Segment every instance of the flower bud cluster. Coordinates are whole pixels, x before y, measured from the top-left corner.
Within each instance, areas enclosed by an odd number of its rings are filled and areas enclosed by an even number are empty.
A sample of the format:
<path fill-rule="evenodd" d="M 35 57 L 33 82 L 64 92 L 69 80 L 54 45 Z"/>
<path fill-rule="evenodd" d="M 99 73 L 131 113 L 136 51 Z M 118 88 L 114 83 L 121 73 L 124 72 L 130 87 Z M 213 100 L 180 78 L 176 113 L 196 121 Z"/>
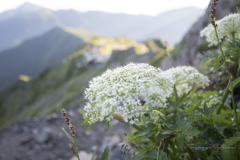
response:
<path fill-rule="evenodd" d="M 204 101 L 200 104 L 199 108 L 204 108 L 204 102 L 208 108 L 214 108 L 222 104 L 222 103 L 219 99 L 215 98 L 212 98 L 212 99 L 208 101 L 209 102 Z"/>
<path fill-rule="evenodd" d="M 65 121 L 69 127 L 70 130 L 73 137 L 75 137 L 75 130 L 71 123 L 70 122 L 69 116 L 68 118 L 66 111 L 64 110 L 66 109 L 61 109 L 61 112 L 65 119 Z"/>
<path fill-rule="evenodd" d="M 198 87 L 202 87 L 204 88 L 209 85 L 210 80 L 207 77 L 200 73 L 194 67 L 188 66 L 179 66 L 181 67 L 177 67 L 169 69 L 163 72 L 163 74 L 170 77 L 173 81 L 176 86 L 177 92 L 179 97 L 185 93 L 188 93 L 192 88 L 193 86 Z"/>
<path fill-rule="evenodd" d="M 163 113 L 157 110 L 153 110 L 152 112 L 153 116 L 152 118 L 154 123 L 157 124 L 159 124 L 163 122 L 164 119 L 165 121 L 165 117 Z"/>
<path fill-rule="evenodd" d="M 217 27 L 217 23 L 216 25 L 215 21 L 216 7 L 218 3 L 219 0 L 213 0 L 212 4 L 211 5 L 211 12 L 210 10 L 211 14 L 210 13 L 211 22 L 212 24 Z"/>

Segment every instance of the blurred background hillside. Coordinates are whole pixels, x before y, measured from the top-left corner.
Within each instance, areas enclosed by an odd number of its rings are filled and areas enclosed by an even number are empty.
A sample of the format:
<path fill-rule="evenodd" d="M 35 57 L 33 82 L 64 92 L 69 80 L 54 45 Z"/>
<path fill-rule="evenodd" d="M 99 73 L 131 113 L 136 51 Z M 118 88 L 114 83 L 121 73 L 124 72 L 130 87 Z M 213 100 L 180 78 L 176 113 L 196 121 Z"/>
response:
<path fill-rule="evenodd" d="M 112 144 L 112 160 L 124 159 L 118 147 L 120 138 L 125 131 L 129 130 L 127 126 L 115 122 L 112 129 L 107 134 L 105 124 L 100 123 L 95 126 L 90 133 L 86 134 L 86 127 L 77 127 L 83 121 L 77 109 L 83 108 L 85 102 L 84 97 L 84 91 L 90 79 L 101 74 L 109 68 L 114 68 L 132 62 L 143 62 L 165 69 L 169 68 L 170 64 L 166 57 L 166 51 L 170 52 L 174 59 L 174 63 L 178 65 L 187 64 L 197 66 L 204 51 L 209 50 L 206 42 L 198 33 L 209 23 L 205 14 L 210 0 L 200 0 L 193 6 L 191 1 L 186 0 L 185 6 L 177 6 L 178 0 L 171 0 L 172 7 L 164 7 L 164 0 L 157 3 L 161 9 L 156 13 L 142 14 L 138 13 L 130 14 L 125 10 L 113 12 L 107 10 L 95 9 L 77 10 L 74 6 L 82 4 L 73 0 L 68 1 L 73 7 L 61 8 L 50 7 L 64 2 L 58 1 L 41 1 L 43 6 L 39 5 L 37 1 L 15 4 L 9 0 L 8 4 L 9 8 L 1 8 L 0 17 L 0 151 L 0 160 L 31 159 L 38 160 L 49 159 L 71 159 L 72 155 L 68 147 L 68 140 L 62 132 L 61 127 L 66 126 L 59 112 L 61 108 L 69 108 L 70 117 L 77 128 L 77 136 L 82 154 L 91 154 L 97 146 L 99 155 L 107 144 Z M 240 5 L 240 0 L 220 0 L 217 10 L 217 19 L 236 11 L 236 7 Z M 149 6 L 145 5 L 150 11 L 157 7 L 149 0 Z M 129 3 L 125 3 L 126 8 L 137 9 L 138 3 L 133 6 Z M 95 6 L 99 3 L 92 0 L 91 5 Z M 166 50 L 165 41 L 171 45 Z M 201 8 L 196 7 L 198 3 Z"/>

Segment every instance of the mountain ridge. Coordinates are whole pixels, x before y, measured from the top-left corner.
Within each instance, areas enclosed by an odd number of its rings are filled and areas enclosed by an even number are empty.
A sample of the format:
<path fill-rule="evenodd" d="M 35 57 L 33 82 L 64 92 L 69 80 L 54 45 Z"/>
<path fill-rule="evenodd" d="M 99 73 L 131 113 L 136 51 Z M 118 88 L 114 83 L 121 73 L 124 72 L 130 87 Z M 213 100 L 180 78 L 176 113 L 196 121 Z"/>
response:
<path fill-rule="evenodd" d="M 100 35 L 114 37 L 127 36 L 131 39 L 139 41 L 144 41 L 151 38 L 164 39 L 170 43 L 174 43 L 180 39 L 183 35 L 182 29 L 180 27 L 177 33 L 172 33 L 176 36 L 174 38 L 168 39 L 167 36 L 163 37 L 159 36 L 163 33 L 161 30 L 155 30 L 160 27 L 167 22 L 163 20 L 166 19 L 169 21 L 178 15 L 182 14 L 184 10 L 191 10 L 191 15 L 196 15 L 187 20 L 192 24 L 201 14 L 203 10 L 192 7 L 188 7 L 183 9 L 179 9 L 167 12 L 154 17 L 145 15 L 130 15 L 121 13 L 115 14 L 100 11 L 78 12 L 74 10 L 60 10 L 56 11 L 48 9 L 43 7 L 33 6 L 33 9 L 27 9 L 30 4 L 26 4 L 21 7 L 15 10 L 6 11 L 0 14 L 0 34 L 2 35 L 0 38 L 0 50 L 1 50 L 15 46 L 21 43 L 25 40 L 35 36 L 40 35 L 56 26 L 72 27 L 76 28 L 81 27 Z M 156 37 L 148 36 L 148 33 L 155 31 L 159 33 Z M 171 29 L 172 24 L 165 27 Z M 170 17 L 166 16 L 170 13 Z M 177 10 L 176 16 L 174 14 Z"/>
<path fill-rule="evenodd" d="M 67 56 L 70 53 L 76 50 L 80 44 L 87 40 L 88 40 L 87 36 L 91 37 L 96 36 L 88 31 L 88 34 L 84 28 L 82 31 L 86 34 L 82 37 L 79 35 L 74 35 L 70 28 L 56 27 L 51 30 L 40 36 L 35 37 L 27 40 L 23 43 L 17 47 L 0 52 L 0 75 L 1 73 L 0 82 L 0 87 L 6 85 L 10 81 L 15 80 L 20 74 L 31 76 L 35 75 L 41 71 L 57 63 Z M 81 28 L 76 30 L 81 31 Z"/>

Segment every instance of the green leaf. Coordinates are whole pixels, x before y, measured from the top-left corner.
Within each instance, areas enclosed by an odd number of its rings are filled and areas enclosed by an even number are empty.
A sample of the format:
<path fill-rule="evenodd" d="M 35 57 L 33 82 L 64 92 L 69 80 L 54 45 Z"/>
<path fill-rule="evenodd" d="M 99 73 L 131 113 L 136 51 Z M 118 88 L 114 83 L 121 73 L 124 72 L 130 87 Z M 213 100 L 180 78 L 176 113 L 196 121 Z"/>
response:
<path fill-rule="evenodd" d="M 109 146 L 107 146 L 104 150 L 104 151 L 100 159 L 101 160 L 108 160 L 109 152 Z"/>
<path fill-rule="evenodd" d="M 232 87 L 233 89 L 240 81 L 240 77 L 237 78 L 231 82 L 229 86 L 229 90 L 232 91 Z"/>
<path fill-rule="evenodd" d="M 79 126 L 83 126 L 87 124 L 89 120 L 87 117 L 81 125 L 77 125 Z"/>
<path fill-rule="evenodd" d="M 237 6 L 237 10 L 240 15 L 240 11 Z"/>
<path fill-rule="evenodd" d="M 218 123 L 214 123 L 214 127 L 215 127 L 217 131 L 222 137 L 227 138 L 227 137 L 223 135 L 223 132 L 225 128 L 224 128 L 220 125 Z"/>
<path fill-rule="evenodd" d="M 82 113 L 83 117 L 86 117 L 85 113 L 81 110 L 79 108 L 80 113 Z"/>
<path fill-rule="evenodd" d="M 189 122 L 185 121 L 184 125 L 183 125 L 181 130 L 184 132 L 188 130 L 192 125 L 192 121 L 190 120 L 187 121 Z"/>
<path fill-rule="evenodd" d="M 174 126 L 172 124 L 163 122 L 169 129 L 174 129 Z"/>
<path fill-rule="evenodd" d="M 108 121 L 106 124 L 109 132 L 110 128 L 112 125 L 111 121 Z"/>
<path fill-rule="evenodd" d="M 94 160 L 95 155 L 97 150 L 97 148 L 96 148 L 93 153 L 92 158 L 91 156 L 91 160 Z"/>
<path fill-rule="evenodd" d="M 207 106 L 205 102 L 204 105 L 204 109 L 203 107 L 204 111 L 204 114 L 209 115 L 208 107 Z"/>
<path fill-rule="evenodd" d="M 189 130 L 185 133 L 188 135 L 192 136 L 196 136 L 202 132 L 200 132 L 195 128 L 193 128 Z"/>
<path fill-rule="evenodd" d="M 149 137 L 153 135 L 154 134 L 154 130 L 152 130 L 148 132 L 147 137 Z"/>
<path fill-rule="evenodd" d="M 188 160 L 186 154 L 184 157 L 184 160 Z"/>
<path fill-rule="evenodd" d="M 136 137 L 144 136 L 150 131 L 140 131 L 139 133 L 134 136 Z"/>
<path fill-rule="evenodd" d="M 225 143 L 228 147 L 228 145 L 232 145 L 231 146 L 236 144 L 236 143 L 240 141 L 240 137 L 232 137 L 230 138 L 225 140 Z"/>
<path fill-rule="evenodd" d="M 212 118 L 214 122 L 216 122 L 221 125 L 231 126 L 230 125 L 234 122 L 226 120 L 226 118 L 222 116 L 219 116 L 216 112 L 215 110 L 211 115 L 211 119 Z"/>
<path fill-rule="evenodd" d="M 193 106 L 195 107 L 189 107 L 186 111 L 187 114 L 189 114 L 193 111 L 194 111 L 197 106 Z"/>
<path fill-rule="evenodd" d="M 167 130 L 161 133 L 162 134 L 169 134 L 173 132 L 173 130 Z"/>
<path fill-rule="evenodd" d="M 234 137 L 240 137 L 240 132 L 236 132 L 234 135 Z"/>
<path fill-rule="evenodd" d="M 234 150 L 232 149 L 227 149 L 221 146 L 221 154 L 222 160 L 234 160 Z"/>
<path fill-rule="evenodd" d="M 66 135 L 74 145 L 76 145 L 74 139 L 66 132 L 64 128 L 62 128 L 62 129 Z"/>
<path fill-rule="evenodd" d="M 178 134 L 177 138 L 178 140 L 178 145 L 181 151 L 183 151 L 184 139 L 184 135 L 182 134 Z"/>
<path fill-rule="evenodd" d="M 185 92 L 184 95 L 181 97 L 180 102 L 183 102 L 187 96 L 191 93 L 192 90 L 191 90 L 186 94 Z"/>
<path fill-rule="evenodd" d="M 144 154 L 144 158 L 152 158 L 156 159 L 157 157 L 157 151 L 150 150 L 152 151 L 149 151 Z"/>
<path fill-rule="evenodd" d="M 149 129 L 154 129 L 156 125 L 150 122 L 147 122 L 147 125 Z"/>
<path fill-rule="evenodd" d="M 158 144 L 162 138 L 163 138 L 167 135 L 159 134 L 158 134 L 156 138 L 156 144 Z"/>
<path fill-rule="evenodd" d="M 91 124 L 88 129 L 86 133 L 88 133 L 90 131 L 94 124 Z"/>

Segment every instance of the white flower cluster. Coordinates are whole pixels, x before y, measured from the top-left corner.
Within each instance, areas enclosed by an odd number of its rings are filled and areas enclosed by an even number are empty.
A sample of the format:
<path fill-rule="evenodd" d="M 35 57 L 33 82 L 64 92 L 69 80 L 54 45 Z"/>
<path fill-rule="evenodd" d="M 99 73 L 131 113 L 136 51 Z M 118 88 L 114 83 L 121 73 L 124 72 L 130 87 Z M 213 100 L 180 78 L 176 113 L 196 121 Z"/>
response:
<path fill-rule="evenodd" d="M 146 103 L 150 103 L 154 106 L 164 107 L 165 105 L 166 98 L 172 94 L 173 83 L 169 76 L 162 74 L 160 70 L 154 67 L 147 64 L 141 63 L 140 64 L 134 63 L 128 64 L 128 65 L 111 70 L 108 70 L 100 76 L 92 79 L 89 84 L 89 88 L 86 89 L 85 94 L 88 101 L 84 109 L 89 119 L 89 123 L 92 124 L 98 121 L 109 121 L 113 116 L 117 114 L 122 116 L 125 122 L 134 123 L 133 117 L 138 116 L 142 110 L 140 101 L 138 97 L 144 97 Z"/>
<path fill-rule="evenodd" d="M 235 14 L 231 14 L 227 16 L 220 20 L 216 21 L 217 26 L 217 30 L 220 42 L 223 38 L 223 37 L 227 36 L 228 38 L 232 38 L 233 33 L 235 37 L 236 38 L 240 39 L 240 14 L 236 13 Z M 215 32 L 214 27 L 211 25 L 213 24 L 210 24 L 200 32 L 201 36 L 206 36 L 206 40 L 208 41 L 209 45 L 210 46 L 215 45 L 219 44 L 218 43 Z"/>
<path fill-rule="evenodd" d="M 174 83 L 176 86 L 177 92 L 179 97 L 185 93 L 188 93 L 192 88 L 192 86 L 199 87 L 204 87 L 209 85 L 209 78 L 200 73 L 194 67 L 188 66 L 181 66 L 179 67 L 172 68 L 167 70 L 162 73 L 163 74 L 170 77 L 174 82 Z"/>

